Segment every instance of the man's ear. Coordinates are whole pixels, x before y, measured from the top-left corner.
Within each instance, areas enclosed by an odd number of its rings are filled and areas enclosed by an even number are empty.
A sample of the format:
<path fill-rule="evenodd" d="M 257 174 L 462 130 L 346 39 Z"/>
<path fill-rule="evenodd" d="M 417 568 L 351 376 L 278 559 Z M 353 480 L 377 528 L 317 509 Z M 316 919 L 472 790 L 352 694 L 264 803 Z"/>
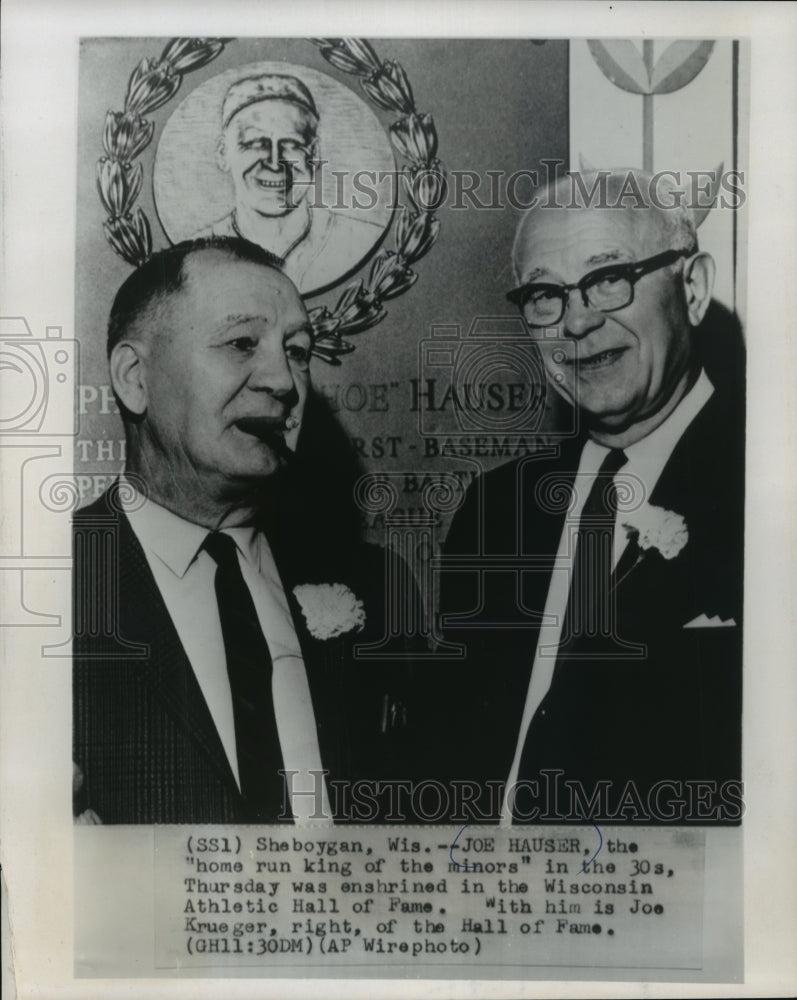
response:
<path fill-rule="evenodd" d="M 689 320 L 692 326 L 698 326 L 702 320 L 710 303 L 714 283 L 715 271 L 715 263 L 713 258 L 709 253 L 699 252 L 686 261 L 683 272 L 683 279 Z"/>
<path fill-rule="evenodd" d="M 229 165 L 227 159 L 225 138 L 223 134 L 219 136 L 216 145 L 216 161 L 217 165 L 222 172 L 229 172 Z"/>
<path fill-rule="evenodd" d="M 133 415 L 142 416 L 147 410 L 147 394 L 143 360 L 143 346 L 134 341 L 122 341 L 115 345 L 110 356 L 110 371 L 112 387 L 123 406 Z"/>

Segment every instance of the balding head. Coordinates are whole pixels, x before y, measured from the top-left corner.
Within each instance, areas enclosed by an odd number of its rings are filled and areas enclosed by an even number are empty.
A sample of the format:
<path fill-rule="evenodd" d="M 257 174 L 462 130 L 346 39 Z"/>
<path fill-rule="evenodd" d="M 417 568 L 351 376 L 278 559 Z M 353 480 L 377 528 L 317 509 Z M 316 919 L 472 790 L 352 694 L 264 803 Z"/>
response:
<path fill-rule="evenodd" d="M 233 241 L 213 240 L 166 251 L 125 283 L 114 305 L 111 333 L 115 340 L 110 351 L 111 381 L 126 423 L 127 470 L 143 478 L 151 498 L 187 519 L 212 528 L 229 516 L 250 517 L 253 497 L 288 458 L 286 435 L 297 418 L 308 389 L 312 332 L 305 306 L 295 286 L 263 250 Z"/>
<path fill-rule="evenodd" d="M 560 178 L 539 193 L 535 205 L 525 213 L 518 227 L 512 253 L 512 263 L 518 283 L 523 281 L 524 248 L 541 219 L 550 213 L 593 211 L 624 219 L 622 225 L 633 231 L 638 244 L 658 245 L 663 249 L 682 249 L 697 252 L 698 243 L 693 214 L 688 205 L 687 193 L 676 184 L 668 173 L 653 174 L 640 170 L 626 169 L 597 171 L 569 174 Z"/>
<path fill-rule="evenodd" d="M 123 339 L 141 339 L 149 336 L 159 327 L 155 317 L 184 286 L 188 275 L 187 262 L 193 257 L 214 251 L 232 259 L 256 264 L 281 271 L 283 262 L 271 253 L 245 240 L 220 237 L 185 241 L 152 254 L 146 262 L 129 275 L 116 294 L 110 313 L 107 336 L 107 352 L 110 357 L 115 346 Z"/>
<path fill-rule="evenodd" d="M 541 351 L 548 378 L 557 392 L 580 411 L 594 439 L 606 444 L 622 448 L 642 438 L 663 422 L 694 382 L 697 373 L 692 344 L 692 328 L 700 324 L 710 300 L 714 271 L 712 258 L 699 252 L 691 214 L 675 192 L 641 171 L 605 172 L 559 180 L 520 221 L 513 249 L 513 264 L 519 285 L 509 296 L 518 304 Z"/>

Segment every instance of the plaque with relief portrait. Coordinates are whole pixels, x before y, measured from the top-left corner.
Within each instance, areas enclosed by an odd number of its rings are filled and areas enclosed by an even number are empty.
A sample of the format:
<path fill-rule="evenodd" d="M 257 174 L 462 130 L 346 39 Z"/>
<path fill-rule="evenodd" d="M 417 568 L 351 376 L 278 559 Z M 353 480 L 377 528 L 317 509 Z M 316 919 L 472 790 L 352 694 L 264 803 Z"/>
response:
<path fill-rule="evenodd" d="M 390 197 L 396 162 L 388 139 L 376 116 L 354 92 L 326 75 L 306 67 L 271 61 L 240 66 L 209 79 L 180 103 L 165 125 L 155 156 L 153 186 L 158 216 L 170 241 L 215 236 L 241 236 L 282 258 L 285 272 L 305 296 L 333 285 L 357 268 L 381 241 L 391 220 L 395 200 Z"/>
<path fill-rule="evenodd" d="M 641 15 L 566 4 L 492 5 L 393 5 L 380 24 L 371 5 L 321 5 L 193 4 L 190 18 L 91 3 L 7 0 L 3 30 L 5 264 L 2 277 L 0 432 L 3 465 L 2 722 L 5 777 L 0 845 L 20 995 L 109 999 L 145 988 L 150 996 L 281 996 L 293 977 L 320 993 L 368 977 L 377 995 L 457 994 L 473 978 L 486 996 L 585 994 L 705 988 L 730 995 L 780 987 L 794 971 L 788 843 L 770 817 L 788 815 L 794 779 L 771 765 L 790 756 L 778 729 L 793 680 L 774 621 L 788 604 L 779 483 L 788 459 L 772 449 L 789 365 L 765 363 L 782 332 L 760 306 L 780 302 L 794 208 L 782 146 L 793 114 L 773 95 L 794 90 L 787 31 L 755 28 L 740 3 L 719 38 L 715 10 L 647 5 Z M 279 460 L 311 471 L 283 507 L 263 503 L 274 572 L 260 540 L 243 578 L 281 584 L 288 612 L 275 599 L 272 701 L 284 770 L 323 775 L 299 803 L 325 811 L 317 830 L 298 811 L 284 824 L 197 812 L 186 745 L 231 779 L 224 788 L 244 793 L 233 703 L 215 560 L 205 541 L 195 553 L 206 597 L 183 604 L 186 627 L 154 670 L 151 641 L 127 658 L 84 657 L 103 698 L 136 726 L 146 754 L 104 712 L 74 708 L 74 639 L 111 644 L 125 606 L 163 635 L 170 608 L 125 599 L 124 587 L 147 560 L 110 559 L 112 518 L 98 518 L 88 549 L 75 548 L 72 528 L 131 467 L 133 452 L 108 363 L 108 320 L 118 291 L 141 268 L 205 239 L 247 244 L 244 253 L 277 261 L 225 260 L 191 270 L 164 340 L 207 332 L 218 313 L 236 329 L 224 343 L 224 376 L 194 394 L 204 414 L 227 399 L 227 371 L 248 372 L 251 318 L 272 331 L 270 291 L 295 284 L 286 345 L 316 407 L 265 413 L 272 386 L 254 378 L 253 406 L 231 426 L 240 447 L 214 450 L 220 466 L 285 439 Z M 660 332 L 688 333 L 705 376 L 690 384 L 693 428 L 720 399 L 741 403 L 697 448 L 650 485 L 644 520 L 622 493 L 652 453 L 631 443 L 614 488 L 580 490 L 589 477 L 607 479 L 597 441 L 581 437 L 587 404 L 629 391 L 664 353 L 635 350 Z M 699 249 L 718 263 L 705 319 L 687 331 L 681 309 L 654 310 L 684 271 L 692 242 L 624 247 L 604 216 L 668 193 L 668 176 L 696 202 Z M 611 557 L 611 576 L 572 608 L 622 611 L 620 638 L 646 647 L 639 657 L 573 656 L 594 640 L 586 614 L 566 617 L 581 537 Z M 217 350 L 152 368 L 167 415 L 187 403 L 196 369 L 222 370 Z M 592 207 L 601 244 L 562 261 L 564 221 Z M 98 807 L 94 790 L 102 783 L 118 801 L 164 805 L 158 820 Z M 348 512 L 356 506 L 358 541 L 374 559 L 350 575 Z M 163 560 L 179 535 L 160 528 L 157 580 L 183 579 Z M 149 709 L 165 691 L 177 721 L 156 729 Z M 586 640 L 560 652 L 552 632 L 574 622 Z M 366 809 L 375 782 L 392 810 L 387 826 Z M 202 726 L 182 708 L 202 695 L 211 707 Z M 105 753 L 81 759 L 81 723 Z M 82 565 L 100 603 L 70 583 Z M 576 454 L 567 491 L 554 461 Z M 191 443 L 210 434 L 200 420 L 185 420 Z M 512 814 L 506 788 L 534 794 Z M 770 70 L 779 60 L 789 79 L 776 87 Z M 188 447 L 167 449 L 171 474 Z M 382 601 L 408 584 L 413 601 Z M 381 640 L 408 639 L 404 657 Z"/>

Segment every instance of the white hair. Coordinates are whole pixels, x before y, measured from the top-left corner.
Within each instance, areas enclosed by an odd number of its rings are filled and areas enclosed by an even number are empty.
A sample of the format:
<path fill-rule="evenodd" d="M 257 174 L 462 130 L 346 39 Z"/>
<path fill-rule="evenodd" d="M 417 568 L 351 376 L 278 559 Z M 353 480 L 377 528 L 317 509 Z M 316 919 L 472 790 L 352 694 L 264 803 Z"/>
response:
<path fill-rule="evenodd" d="M 535 204 L 524 213 L 518 226 L 512 250 L 512 263 L 517 279 L 522 280 L 519 264 L 527 234 L 534 224 L 535 214 L 542 211 L 598 209 L 606 211 L 655 212 L 658 221 L 663 222 L 669 248 L 697 252 L 698 242 L 693 213 L 688 202 L 688 194 L 677 182 L 678 172 L 665 171 L 654 174 L 632 167 L 568 173 L 539 191 Z"/>

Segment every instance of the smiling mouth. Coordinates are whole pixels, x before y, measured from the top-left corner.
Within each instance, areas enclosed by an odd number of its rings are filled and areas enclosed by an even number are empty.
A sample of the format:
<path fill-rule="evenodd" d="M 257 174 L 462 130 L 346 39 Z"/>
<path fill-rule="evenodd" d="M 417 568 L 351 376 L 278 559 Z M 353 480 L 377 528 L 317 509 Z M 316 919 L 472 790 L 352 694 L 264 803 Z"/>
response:
<path fill-rule="evenodd" d="M 252 178 L 257 186 L 270 190 L 283 190 L 289 188 L 289 181 L 287 177 L 283 176 L 278 179 L 272 180 L 265 177 L 260 177 L 256 176 Z"/>
<path fill-rule="evenodd" d="M 621 347 L 622 348 L 609 349 L 587 357 L 568 359 L 565 363 L 570 366 L 577 366 L 580 371 L 592 371 L 610 367 L 626 352 L 627 348 Z"/>

